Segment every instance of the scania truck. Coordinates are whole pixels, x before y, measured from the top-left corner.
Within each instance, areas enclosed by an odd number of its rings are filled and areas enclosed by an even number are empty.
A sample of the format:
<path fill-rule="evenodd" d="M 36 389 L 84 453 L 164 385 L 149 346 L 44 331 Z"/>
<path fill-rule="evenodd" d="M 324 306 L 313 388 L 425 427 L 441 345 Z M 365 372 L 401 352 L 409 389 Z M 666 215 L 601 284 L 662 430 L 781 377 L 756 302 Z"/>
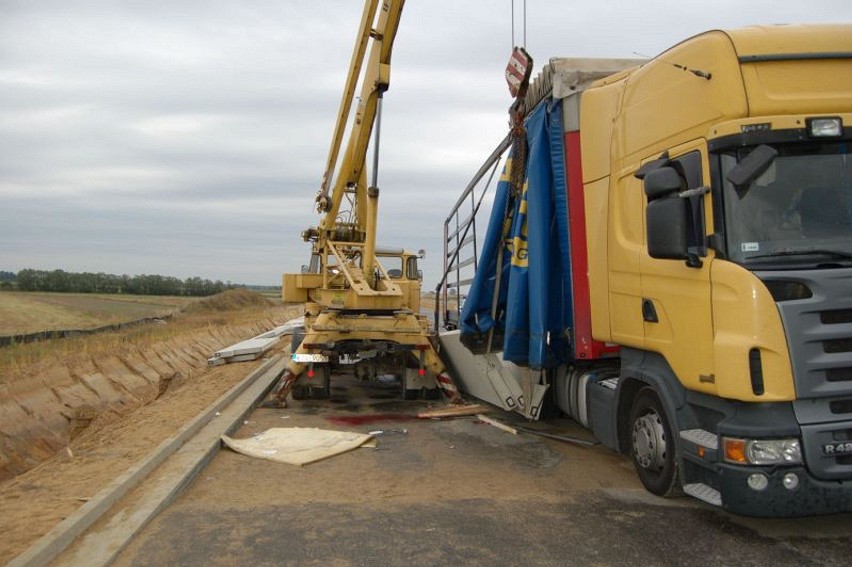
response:
<path fill-rule="evenodd" d="M 456 330 L 442 333 L 443 353 L 462 388 L 535 419 L 549 398 L 608 447 L 631 456 L 641 482 L 652 493 L 666 497 L 683 492 L 736 513 L 758 516 L 795 516 L 852 511 L 852 155 L 852 25 L 779 25 L 707 32 L 686 40 L 648 61 L 553 59 L 530 85 L 521 104 L 526 147 L 509 155 L 470 288 L 455 291 L 466 298 Z M 523 185 L 511 183 L 513 167 L 524 171 Z"/>

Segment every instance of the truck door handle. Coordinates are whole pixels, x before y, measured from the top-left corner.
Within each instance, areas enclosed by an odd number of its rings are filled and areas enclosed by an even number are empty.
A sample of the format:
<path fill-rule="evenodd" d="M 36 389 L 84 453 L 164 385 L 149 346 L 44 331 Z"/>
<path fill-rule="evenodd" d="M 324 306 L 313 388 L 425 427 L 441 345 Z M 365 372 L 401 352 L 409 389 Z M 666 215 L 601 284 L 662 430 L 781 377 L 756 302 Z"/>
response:
<path fill-rule="evenodd" d="M 642 299 L 642 314 L 644 322 L 656 323 L 659 321 L 653 301 L 649 299 Z"/>

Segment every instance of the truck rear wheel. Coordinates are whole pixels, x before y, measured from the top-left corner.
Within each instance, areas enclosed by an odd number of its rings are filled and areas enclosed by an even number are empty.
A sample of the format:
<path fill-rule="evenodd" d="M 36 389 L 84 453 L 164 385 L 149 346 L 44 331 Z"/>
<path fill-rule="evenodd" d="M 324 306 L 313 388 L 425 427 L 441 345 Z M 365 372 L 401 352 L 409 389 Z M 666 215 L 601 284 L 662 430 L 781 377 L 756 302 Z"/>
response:
<path fill-rule="evenodd" d="M 634 399 L 630 413 L 631 456 L 641 482 L 648 491 L 659 496 L 668 497 L 679 495 L 680 489 L 676 453 L 676 444 L 667 415 L 656 393 L 651 388 L 645 388 L 638 393 Z"/>

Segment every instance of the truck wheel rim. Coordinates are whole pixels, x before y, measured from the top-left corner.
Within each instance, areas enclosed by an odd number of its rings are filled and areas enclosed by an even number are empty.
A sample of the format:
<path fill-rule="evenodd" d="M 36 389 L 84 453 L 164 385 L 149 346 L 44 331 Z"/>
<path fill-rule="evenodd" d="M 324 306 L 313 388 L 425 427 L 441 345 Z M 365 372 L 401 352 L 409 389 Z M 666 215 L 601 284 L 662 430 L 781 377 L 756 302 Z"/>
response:
<path fill-rule="evenodd" d="M 665 433 L 662 422 L 658 414 L 651 412 L 636 419 L 633 426 L 632 438 L 634 454 L 637 462 L 642 468 L 650 470 L 660 470 L 665 466 L 666 444 Z"/>

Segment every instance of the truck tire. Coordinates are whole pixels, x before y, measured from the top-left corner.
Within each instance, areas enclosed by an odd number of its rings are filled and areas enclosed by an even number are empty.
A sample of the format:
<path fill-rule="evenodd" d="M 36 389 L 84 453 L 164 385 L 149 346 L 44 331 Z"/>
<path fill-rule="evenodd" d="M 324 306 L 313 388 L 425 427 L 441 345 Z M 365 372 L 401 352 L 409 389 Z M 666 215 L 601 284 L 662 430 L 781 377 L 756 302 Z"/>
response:
<path fill-rule="evenodd" d="M 641 482 L 648 491 L 661 497 L 672 497 L 680 494 L 679 472 L 677 462 L 676 440 L 673 436 L 670 421 L 656 393 L 650 388 L 645 388 L 638 392 L 632 403 L 629 418 L 631 455 L 636 470 Z"/>

